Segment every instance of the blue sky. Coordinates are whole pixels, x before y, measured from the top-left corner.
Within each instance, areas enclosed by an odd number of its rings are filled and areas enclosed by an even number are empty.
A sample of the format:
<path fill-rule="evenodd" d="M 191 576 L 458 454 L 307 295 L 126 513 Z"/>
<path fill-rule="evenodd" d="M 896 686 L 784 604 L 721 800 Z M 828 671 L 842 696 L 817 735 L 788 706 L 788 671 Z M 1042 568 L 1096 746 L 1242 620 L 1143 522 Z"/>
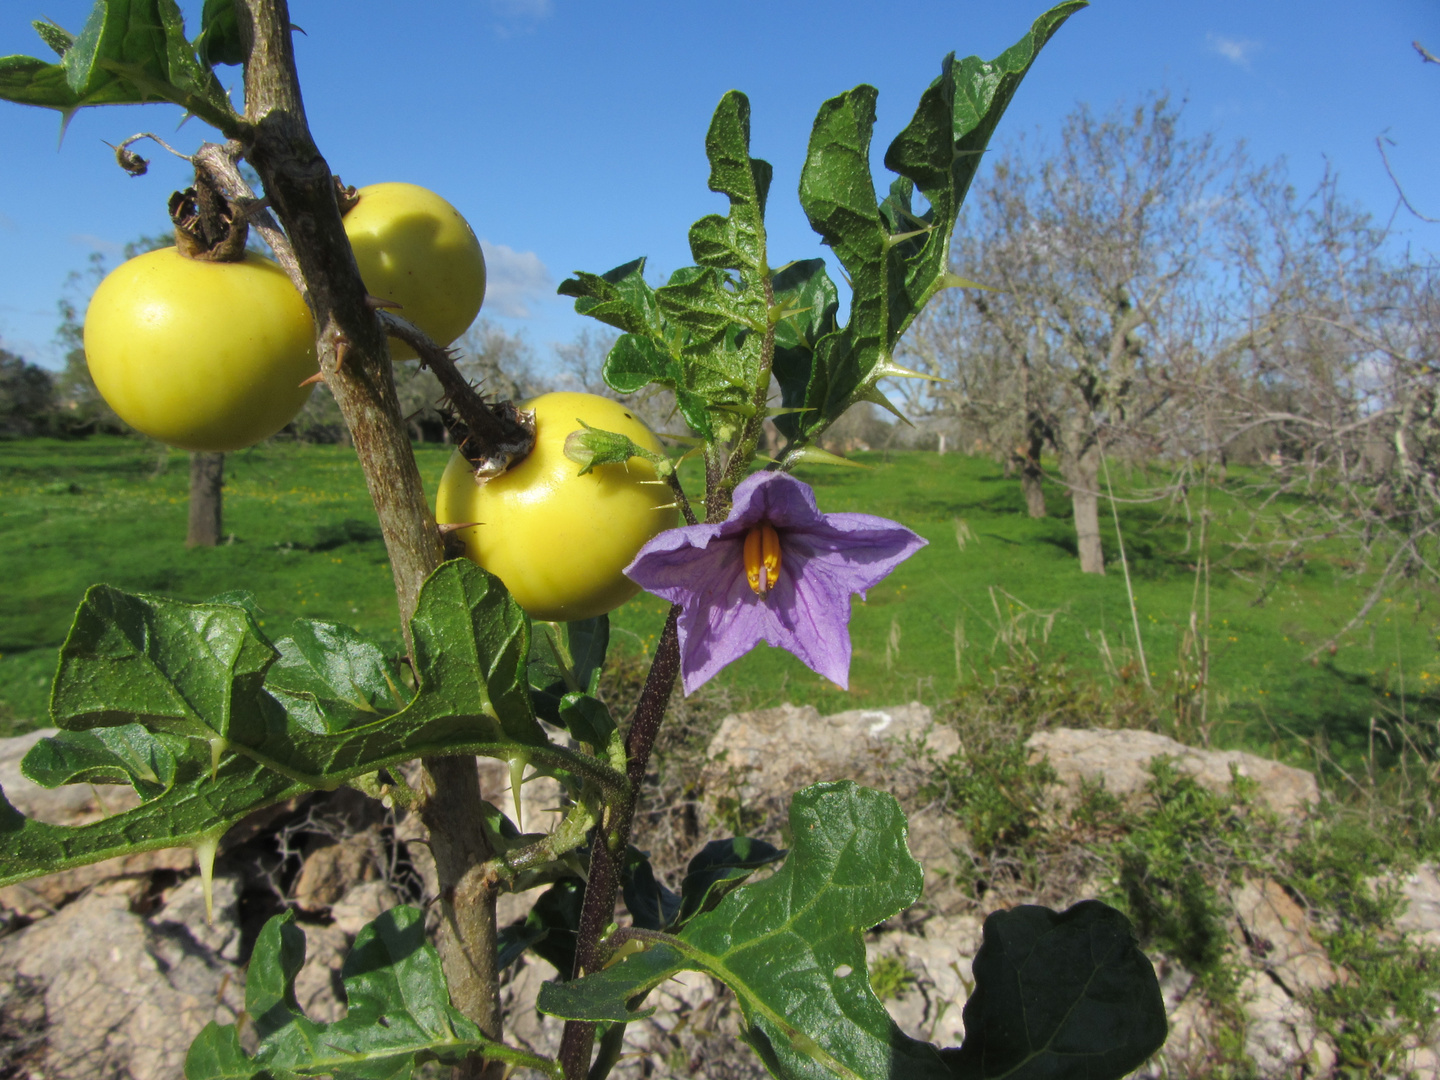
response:
<path fill-rule="evenodd" d="M 685 236 L 692 220 L 725 207 L 705 186 L 704 133 L 716 101 L 730 88 L 743 89 L 752 103 L 752 152 L 776 166 L 770 205 L 771 263 L 823 255 L 794 198 L 809 126 L 822 100 L 864 81 L 880 88 L 874 160 L 907 119 L 946 51 L 992 57 L 1023 35 L 1042 3 L 910 0 L 891 15 L 858 0 L 732 0 L 728 4 L 570 0 L 446 0 L 425 4 L 372 0 L 292 0 L 299 67 L 312 129 L 332 168 L 351 184 L 403 179 L 433 188 L 462 210 L 486 245 L 492 282 L 484 313 L 528 338 L 542 358 L 586 325 L 553 290 L 574 269 L 601 271 L 643 254 L 663 273 L 690 262 Z M 1255 160 L 1286 159 L 1296 187 L 1311 188 L 1328 165 L 1339 173 L 1342 192 L 1387 219 L 1397 199 L 1374 144 L 1382 133 L 1394 141 L 1390 159 L 1414 204 L 1440 217 L 1440 65 L 1423 65 L 1410 43 L 1416 38 L 1440 55 L 1440 4 L 1433 0 L 1208 0 L 1096 0 L 1057 33 L 1020 90 L 998 134 L 1054 131 L 1078 101 L 1102 111 L 1162 88 L 1186 100 L 1186 125 L 1246 144 Z M 67 276 L 98 250 L 115 262 L 125 241 L 164 229 L 167 195 L 188 182 L 185 165 L 157 151 L 149 175 L 135 180 L 118 171 L 105 144 L 148 129 L 188 152 L 210 133 L 196 120 L 177 130 L 178 110 L 167 106 L 88 109 L 75 118 L 61 144 L 57 113 L 0 104 L 0 345 L 53 367 L 55 306 Z M 0 53 L 46 54 L 28 19 L 45 15 L 78 32 L 90 7 L 89 0 L 9 0 L 0 14 Z M 1440 247 L 1440 227 L 1402 222 L 1419 248 Z M 181 2 L 194 27 L 201 3 Z M 238 69 L 226 68 L 223 81 L 238 86 Z"/>

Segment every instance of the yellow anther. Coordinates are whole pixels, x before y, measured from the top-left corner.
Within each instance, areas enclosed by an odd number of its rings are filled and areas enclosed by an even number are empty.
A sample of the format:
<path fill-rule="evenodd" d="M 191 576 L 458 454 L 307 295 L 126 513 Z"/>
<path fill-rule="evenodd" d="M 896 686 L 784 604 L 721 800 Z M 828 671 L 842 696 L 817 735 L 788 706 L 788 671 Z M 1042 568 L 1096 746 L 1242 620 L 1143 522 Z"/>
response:
<path fill-rule="evenodd" d="M 764 522 L 750 528 L 744 542 L 744 560 L 748 581 L 753 591 L 763 599 L 778 581 L 781 562 L 781 550 L 778 534 L 772 525 Z"/>

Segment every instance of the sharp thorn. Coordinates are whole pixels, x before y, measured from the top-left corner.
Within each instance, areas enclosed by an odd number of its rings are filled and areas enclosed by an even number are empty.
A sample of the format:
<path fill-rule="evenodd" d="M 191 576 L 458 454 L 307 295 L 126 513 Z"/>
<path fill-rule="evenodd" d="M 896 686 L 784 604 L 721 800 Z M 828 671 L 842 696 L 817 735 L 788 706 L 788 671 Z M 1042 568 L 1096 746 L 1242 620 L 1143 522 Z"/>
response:
<path fill-rule="evenodd" d="M 455 532 L 459 530 L 484 524 L 480 522 L 470 522 L 468 523 L 437 523 L 438 529 L 442 536 Z"/>
<path fill-rule="evenodd" d="M 312 385 L 324 381 L 325 375 L 318 371 L 316 374 L 301 382 L 298 386 L 302 387 Z"/>
<path fill-rule="evenodd" d="M 395 301 L 376 297 L 367 293 L 364 299 L 366 306 L 372 309 L 394 309 L 398 310 L 402 309 L 402 305 Z"/>

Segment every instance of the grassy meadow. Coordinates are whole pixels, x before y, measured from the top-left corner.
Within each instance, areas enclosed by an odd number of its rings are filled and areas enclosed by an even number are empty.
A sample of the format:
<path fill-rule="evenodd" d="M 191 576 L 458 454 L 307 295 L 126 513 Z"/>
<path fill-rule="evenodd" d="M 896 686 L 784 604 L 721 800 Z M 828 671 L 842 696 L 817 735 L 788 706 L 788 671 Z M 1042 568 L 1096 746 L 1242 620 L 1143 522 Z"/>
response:
<path fill-rule="evenodd" d="M 55 653 L 87 585 L 98 582 L 195 601 L 237 587 L 256 594 L 270 632 L 299 615 L 347 623 L 398 646 L 399 632 L 386 557 L 352 449 L 270 443 L 227 457 L 224 516 L 227 543 L 213 549 L 185 549 L 188 457 L 144 441 L 99 437 L 77 442 L 39 440 L 0 442 L 0 735 L 42 726 Z M 1112 521 L 1101 506 L 1109 570 L 1105 577 L 1079 573 L 1067 500 L 1057 488 L 1048 492 L 1051 518 L 1028 520 L 1017 484 L 989 459 L 921 453 L 859 454 L 867 469 L 815 468 L 801 474 L 816 487 L 823 511 L 866 511 L 898 520 L 925 536 L 930 544 L 854 608 L 851 689 L 843 694 L 783 652 L 762 647 L 726 671 L 718 680 L 738 708 L 790 701 L 829 711 L 915 699 L 937 705 L 985 674 L 994 655 L 1038 657 L 1064 676 L 1122 690 L 1144 682 Z M 1162 694 L 1193 703 L 1201 638 L 1210 648 L 1209 700 L 1203 728 L 1181 733 L 1296 757 L 1305 738 L 1321 734 L 1341 756 L 1363 754 L 1372 742 L 1372 719 L 1434 717 L 1440 704 L 1440 658 L 1433 616 L 1409 593 L 1377 605 L 1367 622 L 1314 665 L 1304 657 L 1350 619 L 1368 587 L 1338 552 L 1312 551 L 1276 577 L 1253 555 L 1230 544 L 1247 512 L 1233 490 L 1188 491 L 1184 501 L 1121 502 L 1119 513 L 1150 681 Z M 642 594 L 612 616 L 618 648 L 652 648 L 665 612 L 662 602 Z M 449 452 L 434 445 L 416 448 L 422 474 L 433 489 Z M 1142 492 L 1148 478 L 1115 472 L 1118 496 Z M 1211 521 L 1203 553 L 1198 525 L 1206 509 Z"/>

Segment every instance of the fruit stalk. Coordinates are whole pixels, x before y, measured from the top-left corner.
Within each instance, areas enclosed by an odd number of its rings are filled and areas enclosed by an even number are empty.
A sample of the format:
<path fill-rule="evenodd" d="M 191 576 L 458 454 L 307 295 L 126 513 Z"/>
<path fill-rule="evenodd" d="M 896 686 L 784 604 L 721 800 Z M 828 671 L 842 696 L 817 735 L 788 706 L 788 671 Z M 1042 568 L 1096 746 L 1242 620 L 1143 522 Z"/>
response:
<path fill-rule="evenodd" d="M 427 501 L 399 409 L 383 330 L 371 308 L 341 220 L 331 169 L 315 145 L 306 120 L 292 48 L 290 20 L 286 0 L 237 0 L 235 6 L 246 54 L 245 79 L 246 116 L 252 134 L 244 153 L 262 177 L 267 198 L 285 229 L 315 320 L 320 368 L 350 430 L 390 557 L 401 621 L 409 645 L 409 625 L 423 581 L 444 559 L 441 537 Z M 443 915 L 439 943 L 443 969 L 455 1004 L 492 1038 L 500 1038 L 500 1012 L 494 962 L 496 949 L 495 892 L 472 880 L 473 870 L 490 856 L 476 823 L 482 820 L 481 797 L 473 759 L 425 759 L 432 794 L 424 813 L 439 871 Z M 472 1077 L 490 1071 L 477 1061 L 461 1071 Z"/>

